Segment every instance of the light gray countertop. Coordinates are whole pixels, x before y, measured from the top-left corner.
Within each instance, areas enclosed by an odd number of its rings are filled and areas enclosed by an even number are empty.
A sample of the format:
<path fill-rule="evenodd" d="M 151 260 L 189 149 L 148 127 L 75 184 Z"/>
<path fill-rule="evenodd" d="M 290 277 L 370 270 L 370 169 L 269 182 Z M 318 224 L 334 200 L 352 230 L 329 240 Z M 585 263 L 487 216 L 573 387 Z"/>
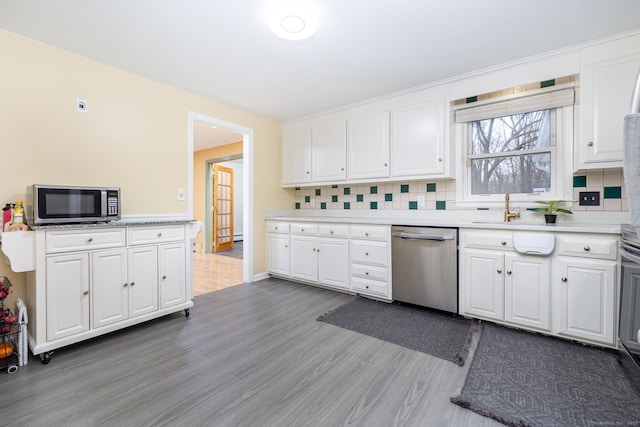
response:
<path fill-rule="evenodd" d="M 539 215 L 533 215 L 523 214 L 522 218 L 515 219 L 507 223 L 502 220 L 502 212 L 497 211 L 487 212 L 465 211 L 453 212 L 449 215 L 431 213 L 409 214 L 405 211 L 383 211 L 371 215 L 345 214 L 343 210 L 326 214 L 315 211 L 315 215 L 290 211 L 273 211 L 266 214 L 265 219 L 293 222 L 337 223 L 393 225 L 437 227 L 448 227 L 503 230 L 571 232 L 609 234 L 621 234 L 621 224 L 625 222 L 625 214 L 619 215 L 584 215 L 574 215 L 567 219 L 563 218 L 555 225 L 546 225 L 543 218 Z M 606 218 L 620 222 L 606 223 Z"/>
<path fill-rule="evenodd" d="M 126 218 L 116 221 L 89 223 L 59 224 L 51 224 L 31 226 L 31 230 L 67 229 L 84 228 L 93 228 L 116 227 L 134 226 L 155 225 L 164 225 L 181 224 L 194 223 L 195 221 L 187 219 L 166 217 L 137 217 L 133 218 Z"/>

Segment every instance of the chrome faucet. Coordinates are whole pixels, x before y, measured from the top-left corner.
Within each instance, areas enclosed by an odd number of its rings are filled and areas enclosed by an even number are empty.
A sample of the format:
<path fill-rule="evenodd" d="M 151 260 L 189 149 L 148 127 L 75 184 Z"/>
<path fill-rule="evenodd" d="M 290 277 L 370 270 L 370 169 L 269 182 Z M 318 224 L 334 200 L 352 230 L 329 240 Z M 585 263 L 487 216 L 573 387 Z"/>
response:
<path fill-rule="evenodd" d="M 518 212 L 514 213 L 509 212 L 509 193 L 505 193 L 505 205 L 504 218 L 504 222 L 509 222 L 513 218 L 520 218 L 520 213 L 518 208 Z"/>

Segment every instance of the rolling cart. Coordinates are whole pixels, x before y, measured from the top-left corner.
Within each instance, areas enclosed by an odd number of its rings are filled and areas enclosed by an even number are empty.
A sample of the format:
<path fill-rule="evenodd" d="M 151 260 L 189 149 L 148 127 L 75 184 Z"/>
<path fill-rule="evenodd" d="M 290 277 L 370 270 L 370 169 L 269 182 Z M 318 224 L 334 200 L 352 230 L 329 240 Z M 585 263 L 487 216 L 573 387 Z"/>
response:
<path fill-rule="evenodd" d="M 5 370 L 9 374 L 15 373 L 18 370 L 21 359 L 21 353 L 18 351 L 19 345 L 21 326 L 18 316 L 13 314 L 10 309 L 5 307 L 4 302 L 4 298 L 8 294 L 11 284 L 8 278 L 0 276 L 0 366 L 0 370 Z"/>

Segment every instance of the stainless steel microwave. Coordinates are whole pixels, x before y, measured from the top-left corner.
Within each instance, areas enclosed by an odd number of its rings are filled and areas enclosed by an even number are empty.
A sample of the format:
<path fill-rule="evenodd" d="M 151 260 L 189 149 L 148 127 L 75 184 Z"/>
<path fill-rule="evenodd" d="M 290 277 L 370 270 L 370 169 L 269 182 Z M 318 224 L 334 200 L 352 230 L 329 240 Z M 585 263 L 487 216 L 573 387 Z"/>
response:
<path fill-rule="evenodd" d="M 60 186 L 35 184 L 27 188 L 27 197 L 25 202 L 26 220 L 29 225 L 57 224 L 70 223 L 84 223 L 105 222 L 113 220 L 119 220 L 121 216 L 120 188 L 108 187 Z"/>

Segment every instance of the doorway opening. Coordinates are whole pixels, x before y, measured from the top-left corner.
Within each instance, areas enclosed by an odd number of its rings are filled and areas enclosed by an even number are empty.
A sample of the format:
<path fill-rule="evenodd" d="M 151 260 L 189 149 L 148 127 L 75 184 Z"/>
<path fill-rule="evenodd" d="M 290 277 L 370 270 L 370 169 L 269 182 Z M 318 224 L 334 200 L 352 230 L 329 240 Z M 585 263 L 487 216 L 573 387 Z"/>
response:
<path fill-rule="evenodd" d="M 248 128 L 196 113 L 189 112 L 189 119 L 189 163 L 190 217 L 203 223 L 206 227 L 194 241 L 194 295 L 209 292 L 242 283 L 253 282 L 252 272 L 253 260 L 252 210 L 253 130 Z M 234 171 L 237 192 L 240 196 L 234 204 L 234 215 L 236 226 L 230 225 L 231 215 L 227 216 L 222 235 L 229 247 L 234 241 L 239 241 L 234 250 L 234 256 L 226 256 L 215 253 L 214 230 L 214 222 L 216 211 L 212 210 L 214 201 L 213 192 L 215 182 L 211 179 L 216 163 L 228 167 L 231 162 L 235 162 Z M 226 193 L 223 202 L 231 202 Z"/>

